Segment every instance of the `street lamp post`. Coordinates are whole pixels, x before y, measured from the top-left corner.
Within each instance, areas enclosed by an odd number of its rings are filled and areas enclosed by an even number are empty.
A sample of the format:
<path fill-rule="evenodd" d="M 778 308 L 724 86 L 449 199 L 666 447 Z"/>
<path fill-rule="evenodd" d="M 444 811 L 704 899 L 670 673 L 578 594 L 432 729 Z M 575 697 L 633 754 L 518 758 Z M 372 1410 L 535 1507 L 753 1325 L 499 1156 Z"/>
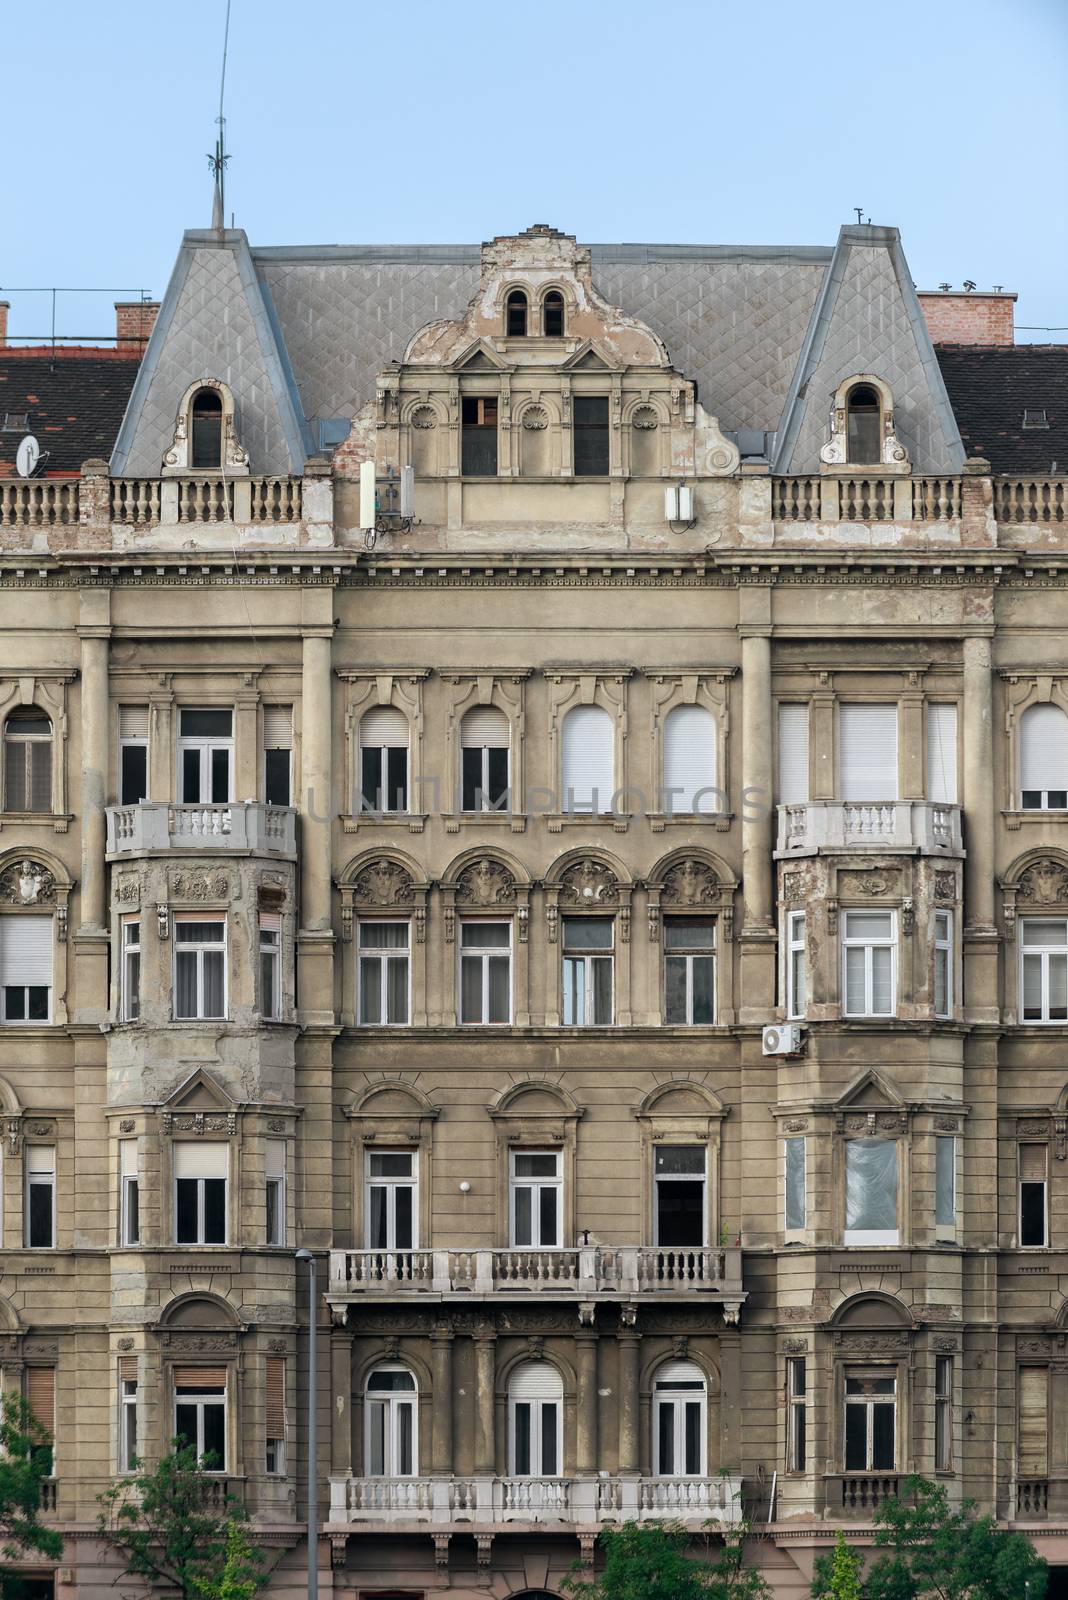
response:
<path fill-rule="evenodd" d="M 311 1250 L 303 1248 L 296 1252 L 296 1261 L 307 1262 L 309 1270 L 309 1340 L 307 1410 L 307 1517 L 308 1561 L 307 1591 L 308 1600 L 317 1600 L 318 1588 L 316 1526 L 317 1516 L 317 1430 L 316 1407 L 317 1373 L 317 1323 L 316 1262 Z"/>

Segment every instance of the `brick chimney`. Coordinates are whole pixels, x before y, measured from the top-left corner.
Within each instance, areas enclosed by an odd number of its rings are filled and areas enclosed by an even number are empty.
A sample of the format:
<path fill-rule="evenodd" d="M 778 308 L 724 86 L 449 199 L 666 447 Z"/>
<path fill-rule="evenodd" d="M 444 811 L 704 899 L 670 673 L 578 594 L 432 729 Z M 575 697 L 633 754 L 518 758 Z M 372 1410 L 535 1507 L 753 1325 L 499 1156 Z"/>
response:
<path fill-rule="evenodd" d="M 8 321 L 8 316 L 10 308 L 10 302 L 4 301 L 0 301 L 0 347 L 4 347 L 7 343 Z"/>
<path fill-rule="evenodd" d="M 986 292 L 949 290 L 917 291 L 933 344 L 979 346 L 1012 346 L 1014 342 L 1014 305 L 1018 297 L 1012 292 Z"/>
<path fill-rule="evenodd" d="M 142 354 L 160 308 L 160 302 L 115 302 L 117 343 L 116 348 L 119 353 Z"/>

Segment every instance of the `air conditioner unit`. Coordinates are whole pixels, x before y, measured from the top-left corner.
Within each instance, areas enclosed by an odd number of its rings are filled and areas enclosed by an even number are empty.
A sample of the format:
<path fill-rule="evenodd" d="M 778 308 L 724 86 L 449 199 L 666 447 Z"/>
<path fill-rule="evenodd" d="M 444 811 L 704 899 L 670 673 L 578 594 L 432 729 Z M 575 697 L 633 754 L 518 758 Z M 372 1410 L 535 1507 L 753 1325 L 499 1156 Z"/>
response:
<path fill-rule="evenodd" d="M 801 1047 L 801 1027 L 795 1023 L 785 1023 L 765 1026 L 762 1031 L 762 1051 L 764 1055 L 789 1055 L 797 1053 Z"/>

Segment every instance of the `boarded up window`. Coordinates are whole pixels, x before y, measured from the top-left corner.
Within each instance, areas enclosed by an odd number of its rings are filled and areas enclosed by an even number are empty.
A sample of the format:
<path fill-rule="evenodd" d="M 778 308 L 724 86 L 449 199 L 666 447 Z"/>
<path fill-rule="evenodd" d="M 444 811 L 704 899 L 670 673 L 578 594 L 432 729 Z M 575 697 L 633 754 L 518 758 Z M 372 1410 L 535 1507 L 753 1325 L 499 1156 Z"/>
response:
<path fill-rule="evenodd" d="M 1047 1467 L 1048 1368 L 1044 1367 L 1023 1367 L 1019 1369 L 1018 1388 L 1018 1476 L 1025 1478 L 1046 1476 Z"/>

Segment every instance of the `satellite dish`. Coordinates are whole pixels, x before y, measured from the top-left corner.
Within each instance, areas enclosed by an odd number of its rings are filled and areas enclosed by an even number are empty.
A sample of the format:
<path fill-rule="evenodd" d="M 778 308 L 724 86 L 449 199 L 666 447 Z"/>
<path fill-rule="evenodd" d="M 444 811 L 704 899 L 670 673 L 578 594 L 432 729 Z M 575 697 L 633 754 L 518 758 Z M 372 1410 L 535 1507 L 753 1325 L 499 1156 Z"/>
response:
<path fill-rule="evenodd" d="M 16 468 L 20 477 L 27 478 L 32 476 L 38 464 L 40 457 L 40 449 L 37 439 L 32 435 L 27 435 L 20 441 L 16 455 Z"/>

